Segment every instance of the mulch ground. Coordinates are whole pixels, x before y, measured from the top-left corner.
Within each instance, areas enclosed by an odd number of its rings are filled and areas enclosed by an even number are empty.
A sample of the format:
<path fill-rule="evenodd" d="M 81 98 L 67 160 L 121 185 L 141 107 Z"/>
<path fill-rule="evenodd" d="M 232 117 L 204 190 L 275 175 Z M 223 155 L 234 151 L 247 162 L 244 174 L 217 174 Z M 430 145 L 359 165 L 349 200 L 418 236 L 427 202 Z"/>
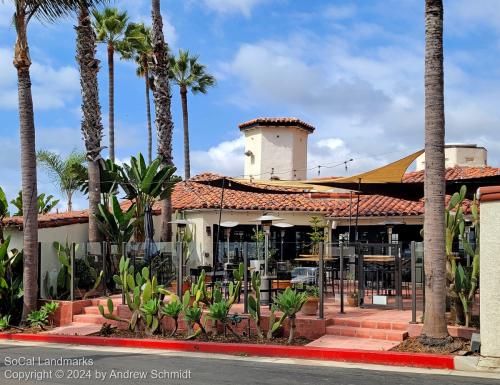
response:
<path fill-rule="evenodd" d="M 253 335 L 249 337 L 247 336 L 242 336 L 240 341 L 229 333 L 228 331 L 225 337 L 224 334 L 213 335 L 209 332 L 207 338 L 202 335 L 197 337 L 195 341 L 200 342 L 236 343 L 251 344 L 285 345 L 287 345 L 288 339 L 287 337 L 277 337 L 271 340 L 264 339 L 260 340 L 257 336 Z M 144 339 L 173 340 L 186 340 L 187 334 L 180 331 L 175 337 L 156 335 L 151 336 L 141 332 L 134 332 L 127 330 L 113 329 L 112 334 L 103 334 L 99 332 L 91 334 L 95 336 L 121 338 Z M 312 341 L 301 337 L 296 337 L 292 345 L 297 346 L 302 346 L 307 344 Z"/>
<path fill-rule="evenodd" d="M 43 330 L 38 327 L 22 327 L 16 328 L 12 327 L 8 329 L 2 331 L 2 333 L 11 334 L 36 334 L 42 332 L 49 331 L 53 329 L 53 327 L 49 326 L 44 326 Z"/>
<path fill-rule="evenodd" d="M 410 337 L 398 345 L 391 349 L 391 351 L 423 353 L 446 354 L 457 355 L 470 351 L 470 341 L 465 339 L 449 337 L 448 339 L 441 344 L 433 345 L 424 344 L 419 337 Z"/>

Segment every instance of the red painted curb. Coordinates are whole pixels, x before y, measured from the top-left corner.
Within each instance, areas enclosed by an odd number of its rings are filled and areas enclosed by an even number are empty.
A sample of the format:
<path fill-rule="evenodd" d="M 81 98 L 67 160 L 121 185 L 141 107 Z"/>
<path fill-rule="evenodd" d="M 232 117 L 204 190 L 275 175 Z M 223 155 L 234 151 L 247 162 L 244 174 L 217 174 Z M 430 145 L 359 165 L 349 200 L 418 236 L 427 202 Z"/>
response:
<path fill-rule="evenodd" d="M 188 341 L 141 339 L 113 338 L 93 336 L 78 336 L 35 334 L 16 334 L 0 333 L 0 339 L 16 341 L 29 341 L 53 343 L 126 347 L 157 349 L 226 354 L 308 359 L 352 362 L 387 365 L 404 366 L 439 369 L 454 369 L 454 360 L 452 356 L 444 355 L 383 351 L 351 350 L 298 346 L 268 345 L 252 344 L 220 343 Z"/>

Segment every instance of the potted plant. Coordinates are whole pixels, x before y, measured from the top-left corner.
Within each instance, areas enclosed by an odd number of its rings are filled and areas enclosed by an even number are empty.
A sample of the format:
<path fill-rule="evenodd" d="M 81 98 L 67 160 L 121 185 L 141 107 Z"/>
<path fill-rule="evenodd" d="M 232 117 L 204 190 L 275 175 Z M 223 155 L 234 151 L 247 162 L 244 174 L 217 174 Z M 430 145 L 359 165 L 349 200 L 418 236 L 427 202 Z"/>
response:
<path fill-rule="evenodd" d="M 302 308 L 302 314 L 311 316 L 317 314 L 319 301 L 319 288 L 320 287 L 311 285 L 312 286 L 307 286 L 306 289 L 307 300 L 304 304 Z"/>
<path fill-rule="evenodd" d="M 347 305 L 353 307 L 357 307 L 358 305 L 358 292 L 356 291 L 352 292 L 347 296 Z"/>

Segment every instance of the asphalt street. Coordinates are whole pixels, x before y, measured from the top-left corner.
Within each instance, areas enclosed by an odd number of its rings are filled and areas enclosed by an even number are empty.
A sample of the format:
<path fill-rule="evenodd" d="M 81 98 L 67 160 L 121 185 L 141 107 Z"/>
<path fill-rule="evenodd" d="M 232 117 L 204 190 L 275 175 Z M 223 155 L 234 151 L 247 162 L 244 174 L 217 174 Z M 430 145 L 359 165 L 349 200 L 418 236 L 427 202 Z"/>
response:
<path fill-rule="evenodd" d="M 365 385 L 500 385 L 500 378 L 478 378 L 439 374 L 432 371 L 412 372 L 405 369 L 377 370 L 360 367 L 337 367 L 326 364 L 308 364 L 307 361 L 282 363 L 271 360 L 242 357 L 221 359 L 211 355 L 191 355 L 172 352 L 152 352 L 133 350 L 112 351 L 98 347 L 86 347 L 77 349 L 61 345 L 54 347 L 9 343 L 1 343 L 0 348 L 0 385 L 21 384 L 122 384 L 161 384 L 232 385 L 261 384 L 292 385 L 296 384 Z"/>

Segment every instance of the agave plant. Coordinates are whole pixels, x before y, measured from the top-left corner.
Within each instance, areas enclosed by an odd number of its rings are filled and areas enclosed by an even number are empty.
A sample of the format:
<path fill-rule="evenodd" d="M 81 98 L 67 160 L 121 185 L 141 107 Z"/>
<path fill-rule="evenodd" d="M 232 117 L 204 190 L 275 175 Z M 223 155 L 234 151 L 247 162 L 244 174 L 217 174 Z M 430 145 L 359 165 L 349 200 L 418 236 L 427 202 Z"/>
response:
<path fill-rule="evenodd" d="M 183 308 L 183 306 L 179 299 L 176 295 L 171 295 L 170 300 L 161 310 L 164 315 L 173 319 L 174 321 L 174 329 L 169 336 L 175 336 L 178 329 L 178 320 Z"/>
<path fill-rule="evenodd" d="M 292 343 L 294 339 L 296 325 L 295 322 L 296 318 L 296 314 L 300 311 L 302 307 L 307 300 L 307 294 L 304 292 L 298 292 L 288 287 L 285 291 L 278 296 L 275 303 L 278 310 L 282 311 L 284 315 L 289 319 L 290 327 L 290 332 L 288 341 L 288 345 Z"/>
<path fill-rule="evenodd" d="M 48 315 L 45 311 L 41 310 L 33 310 L 27 317 L 27 321 L 30 323 L 31 327 L 38 327 L 42 330 L 46 330 L 44 328 L 48 323 Z"/>
<path fill-rule="evenodd" d="M 231 326 L 228 318 L 231 305 L 225 299 L 219 302 L 215 302 L 210 306 L 208 316 L 212 320 L 221 322 L 225 329 L 229 330 L 239 341 L 242 338 L 233 330 Z"/>
<path fill-rule="evenodd" d="M 0 318 L 0 331 L 3 331 L 10 328 L 11 325 L 10 324 L 11 317 L 10 315 L 6 315 L 1 317 Z"/>
<path fill-rule="evenodd" d="M 161 320 L 164 314 L 161 310 L 162 306 L 162 301 L 157 298 L 152 298 L 145 302 L 140 309 L 142 313 L 145 320 L 146 334 L 151 335 L 155 334 L 159 328 Z"/>

